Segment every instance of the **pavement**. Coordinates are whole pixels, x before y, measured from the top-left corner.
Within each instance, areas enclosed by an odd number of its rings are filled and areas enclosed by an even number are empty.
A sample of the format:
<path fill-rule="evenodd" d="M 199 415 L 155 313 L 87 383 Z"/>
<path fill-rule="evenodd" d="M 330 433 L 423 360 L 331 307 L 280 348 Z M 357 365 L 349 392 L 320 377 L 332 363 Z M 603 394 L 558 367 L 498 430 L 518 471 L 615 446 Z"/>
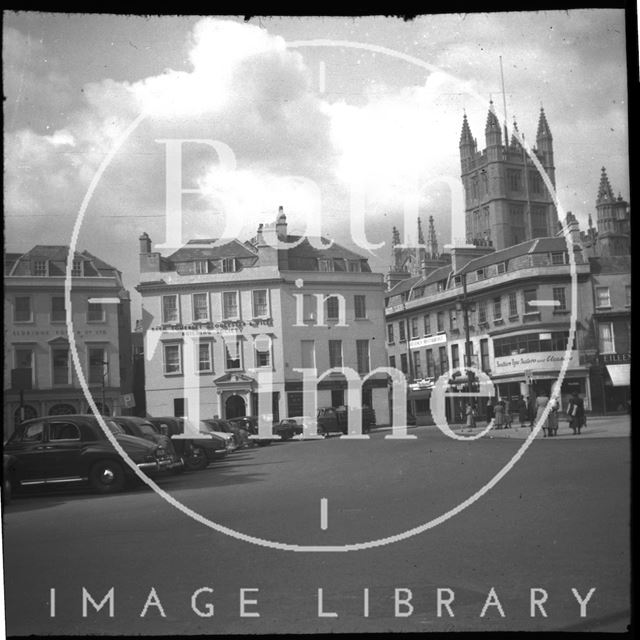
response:
<path fill-rule="evenodd" d="M 594 438 L 631 437 L 631 420 L 629 415 L 608 416 L 588 417 L 586 427 L 583 427 L 580 434 L 574 434 L 569 425 L 568 420 L 560 418 L 556 438 Z M 485 437 L 492 438 L 514 438 L 525 439 L 529 437 L 532 429 L 528 426 L 521 426 L 516 422 L 509 428 L 491 429 Z M 482 422 L 475 428 L 462 427 L 454 430 L 460 435 L 473 435 L 486 428 L 486 422 Z M 545 438 L 542 428 L 535 438 Z"/>
<path fill-rule="evenodd" d="M 631 437 L 631 417 L 627 414 L 619 414 L 610 416 L 588 416 L 586 425 L 579 434 L 574 435 L 566 418 L 560 418 L 556 438 L 596 438 Z M 516 420 L 509 429 L 503 428 L 499 429 L 495 427 L 488 432 L 484 437 L 489 438 L 504 438 L 525 439 L 529 437 L 532 429 L 528 426 L 521 426 Z M 469 428 L 463 425 L 451 425 L 452 430 L 459 435 L 474 435 L 485 429 L 487 423 L 479 420 L 475 428 Z M 371 431 L 391 431 L 391 427 L 379 427 Z M 535 438 L 545 438 L 542 428 Z M 439 429 L 435 424 L 423 427 L 429 429 Z"/>

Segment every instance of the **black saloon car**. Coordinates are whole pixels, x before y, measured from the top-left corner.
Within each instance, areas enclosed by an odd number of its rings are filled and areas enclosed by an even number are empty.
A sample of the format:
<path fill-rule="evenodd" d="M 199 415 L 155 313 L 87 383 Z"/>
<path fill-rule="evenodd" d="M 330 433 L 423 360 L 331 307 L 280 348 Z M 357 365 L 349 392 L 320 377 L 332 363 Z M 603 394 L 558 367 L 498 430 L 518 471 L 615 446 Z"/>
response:
<path fill-rule="evenodd" d="M 198 432 L 199 438 L 185 438 L 185 419 L 178 417 L 148 417 L 147 420 L 158 428 L 162 433 L 171 437 L 176 451 L 182 457 L 186 469 L 192 471 L 205 469 L 211 461 L 226 455 L 232 449 L 231 438 L 223 438 L 223 434 L 217 435 L 210 432 L 208 426 L 204 425 Z"/>
<path fill-rule="evenodd" d="M 23 487 L 41 485 L 88 483 L 98 493 L 109 493 L 122 490 L 127 480 L 134 478 L 136 474 L 123 459 L 103 431 L 96 417 L 92 415 L 63 415 L 31 419 L 17 426 L 5 445 L 5 453 L 13 457 L 9 472 L 9 479 L 13 490 Z M 165 449 L 144 439 L 127 435 L 119 425 L 106 417 L 105 424 L 132 461 L 145 473 L 152 474 L 168 468 L 171 461 Z"/>
<path fill-rule="evenodd" d="M 134 416 L 116 416 L 109 418 L 114 422 L 123 428 L 128 435 L 134 436 L 148 440 L 164 448 L 167 452 L 170 458 L 169 470 L 176 472 L 182 471 L 184 467 L 181 457 L 177 454 L 175 448 L 171 439 L 166 435 L 161 434 L 158 428 L 147 420 L 143 418 Z"/>

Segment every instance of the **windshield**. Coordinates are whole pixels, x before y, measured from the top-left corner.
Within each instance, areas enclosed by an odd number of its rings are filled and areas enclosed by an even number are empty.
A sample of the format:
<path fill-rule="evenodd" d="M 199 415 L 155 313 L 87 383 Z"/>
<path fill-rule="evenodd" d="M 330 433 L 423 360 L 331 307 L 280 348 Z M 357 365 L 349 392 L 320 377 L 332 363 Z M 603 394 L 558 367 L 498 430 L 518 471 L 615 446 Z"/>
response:
<path fill-rule="evenodd" d="M 105 423 L 108 429 L 110 430 L 112 434 L 117 435 L 121 435 L 126 434 L 124 430 L 121 426 L 110 420 L 105 420 Z"/>
<path fill-rule="evenodd" d="M 208 433 L 212 433 L 218 431 L 219 433 L 220 429 L 216 426 L 204 421 L 200 421 L 200 431 L 203 431 Z"/>
<path fill-rule="evenodd" d="M 139 427 L 141 432 L 145 435 L 149 435 L 153 436 L 156 435 L 156 432 L 152 426 L 148 424 L 140 424 Z"/>

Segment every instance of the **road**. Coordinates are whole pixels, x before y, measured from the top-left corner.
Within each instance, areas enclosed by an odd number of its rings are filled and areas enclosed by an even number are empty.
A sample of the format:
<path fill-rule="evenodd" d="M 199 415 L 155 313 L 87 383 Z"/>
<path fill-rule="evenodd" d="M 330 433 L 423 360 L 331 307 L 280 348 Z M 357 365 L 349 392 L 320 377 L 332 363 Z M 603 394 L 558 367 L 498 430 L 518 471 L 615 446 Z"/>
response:
<path fill-rule="evenodd" d="M 4 513 L 4 561 L 7 634 L 195 634 L 543 630 L 625 631 L 630 617 L 630 440 L 619 438 L 536 439 L 511 471 L 498 484 L 463 511 L 428 530 L 398 542 L 363 550 L 322 552 L 277 550 L 224 535 L 195 521 L 145 487 L 114 496 L 97 496 L 80 490 L 16 497 Z M 473 495 L 505 465 L 524 444 L 520 439 L 497 438 L 466 442 L 453 441 L 432 427 L 412 428 L 415 440 L 389 441 L 378 431 L 367 441 L 327 440 L 283 443 L 237 452 L 201 472 L 161 479 L 160 486 L 182 504 L 222 526 L 265 540 L 301 546 L 341 546 L 392 537 L 437 518 Z M 83 618 L 83 587 L 98 604 L 113 587 L 113 617 L 109 616 L 108 600 L 99 612 L 89 603 Z M 531 589 L 545 589 L 548 600 L 541 607 L 531 612 Z M 594 586 L 583 617 L 572 589 L 583 599 Z M 437 607 L 437 589 L 443 599 L 454 597 L 449 609 Z M 326 499 L 326 529 L 322 529 L 321 500 Z M 55 618 L 49 594 L 55 588 Z"/>

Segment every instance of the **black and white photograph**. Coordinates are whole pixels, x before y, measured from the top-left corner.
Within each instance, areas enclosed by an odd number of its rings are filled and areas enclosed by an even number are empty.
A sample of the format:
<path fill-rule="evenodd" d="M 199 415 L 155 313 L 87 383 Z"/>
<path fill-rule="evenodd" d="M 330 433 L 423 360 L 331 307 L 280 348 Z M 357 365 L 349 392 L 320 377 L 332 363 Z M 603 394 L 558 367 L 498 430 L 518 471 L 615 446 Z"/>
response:
<path fill-rule="evenodd" d="M 6 11 L 2 15 L 4 259 L 4 355 L 2 517 L 2 626 L 6 636 L 210 636 L 288 634 L 394 634 L 444 632 L 629 632 L 631 628 L 631 320 L 629 79 L 638 82 L 637 15 L 628 7 L 456 12 L 346 16 L 212 15 L 155 15 Z"/>

